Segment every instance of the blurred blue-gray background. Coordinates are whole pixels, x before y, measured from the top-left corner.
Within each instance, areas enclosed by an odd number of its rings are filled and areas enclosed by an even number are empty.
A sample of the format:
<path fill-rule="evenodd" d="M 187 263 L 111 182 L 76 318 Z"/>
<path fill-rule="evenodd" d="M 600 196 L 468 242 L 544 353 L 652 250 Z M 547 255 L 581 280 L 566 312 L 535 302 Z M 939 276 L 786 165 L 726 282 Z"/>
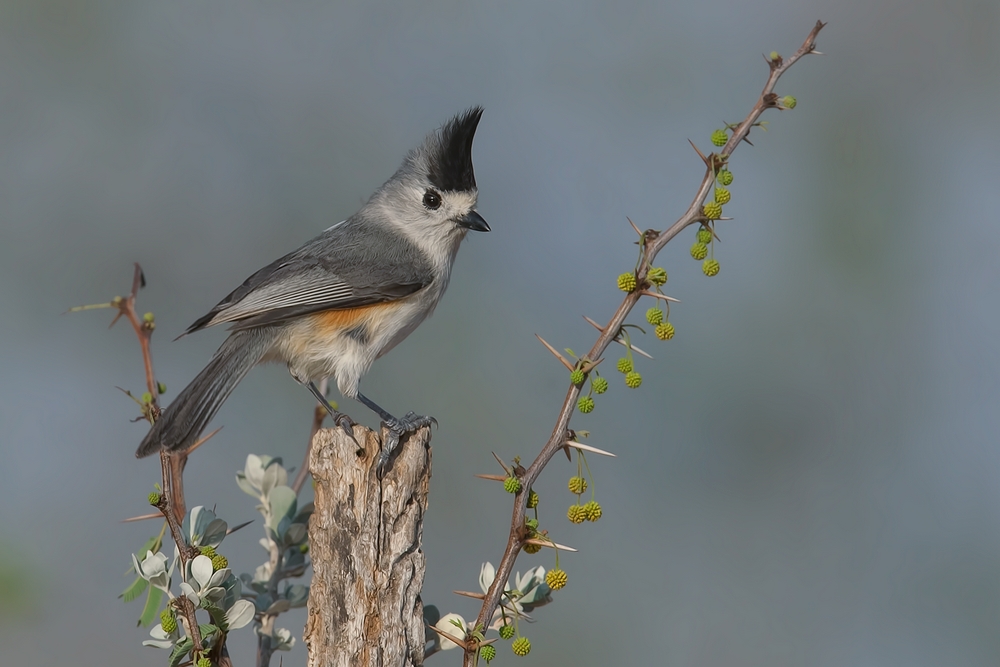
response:
<path fill-rule="evenodd" d="M 88 2 L 7 0 L 0 5 L 0 640 L 4 665 L 163 665 L 167 654 L 140 646 L 139 605 L 119 602 L 130 555 L 158 526 L 119 521 L 148 510 L 144 498 L 158 477 L 157 462 L 132 458 L 145 427 L 116 386 L 143 391 L 138 344 L 125 324 L 108 331 L 109 310 L 61 316 L 68 307 L 127 293 L 134 260 L 142 263 L 149 281 L 139 308 L 157 313 L 154 362 L 171 398 L 204 364 L 225 334 L 216 330 L 169 342 L 250 273 L 352 213 L 429 131 L 473 103 L 487 108 L 474 145 L 481 211 L 495 231 L 469 237 L 459 255 L 450 290 L 435 316 L 372 370 L 366 391 L 396 413 L 414 410 L 437 416 L 424 601 L 473 617 L 476 605 L 450 591 L 475 588 L 481 562 L 500 558 L 511 499 L 472 473 L 497 471 L 491 455 L 532 457 L 551 429 L 568 377 L 532 335 L 581 352 L 595 339 L 582 314 L 605 322 L 620 299 L 613 278 L 633 265 L 635 248 L 626 215 L 642 227 L 665 227 L 687 207 L 702 171 L 688 137 L 707 150 L 712 129 L 745 116 L 767 75 L 762 53 L 795 51 L 817 18 L 829 21 L 815 56 L 794 67 L 777 89 L 800 100 L 794 112 L 767 112 L 768 127 L 734 155 L 733 221 L 720 224 L 720 276 L 709 280 L 688 255 L 693 229 L 663 251 L 677 337 L 663 344 L 647 336 L 642 389 L 629 391 L 609 365 L 612 387 L 593 414 L 573 421 L 620 458 L 591 461 L 605 518 L 577 527 L 564 520 L 572 465 L 556 458 L 539 486 L 543 520 L 558 540 L 581 550 L 561 558 L 571 583 L 525 632 L 534 644 L 525 664 L 810 665 L 994 665 L 1000 662 L 1000 456 L 997 445 L 1000 162 L 1000 6 L 993 0 L 920 1 L 593 2 Z M 313 402 L 279 367 L 252 372 L 217 416 L 224 430 L 194 457 L 186 478 L 189 503 L 213 506 L 233 524 L 258 517 L 232 479 L 249 452 L 274 454 L 297 466 L 304 452 Z M 258 522 L 227 540 L 225 551 L 238 572 L 262 562 Z M 247 628 L 230 639 L 236 665 L 252 664 L 254 638 Z M 281 619 L 301 638 L 304 611 Z M 347 412 L 373 425 L 367 410 L 345 401 Z M 301 640 L 283 664 L 305 664 Z M 455 664 L 458 654 L 445 652 L 428 664 Z M 520 563 L 554 565 L 547 552 Z"/>

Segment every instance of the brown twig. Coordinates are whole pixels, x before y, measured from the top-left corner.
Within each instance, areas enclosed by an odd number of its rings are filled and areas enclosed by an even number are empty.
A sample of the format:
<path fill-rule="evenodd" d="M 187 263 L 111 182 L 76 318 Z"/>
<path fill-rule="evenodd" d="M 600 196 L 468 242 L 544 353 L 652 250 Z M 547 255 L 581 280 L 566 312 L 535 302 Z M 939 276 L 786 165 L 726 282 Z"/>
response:
<path fill-rule="evenodd" d="M 701 206 L 714 184 L 716 171 L 747 135 L 764 111 L 778 106 L 774 88 L 780 76 L 805 55 L 817 53 L 814 49 L 816 37 L 825 24 L 818 21 L 800 48 L 789 58 L 769 61 L 771 72 L 758 100 L 749 114 L 736 128 L 719 155 L 702 156 L 706 166 L 706 173 L 691 204 L 682 216 L 665 231 L 648 235 L 637 276 L 638 288 L 627 294 L 607 325 L 601 328 L 601 333 L 586 358 L 598 360 L 617 335 L 629 314 L 640 299 L 647 284 L 647 273 L 659 251 L 685 228 L 704 219 Z M 507 546 L 474 625 L 487 628 L 501 599 L 505 585 L 512 573 L 516 559 L 523 545 L 530 539 L 525 526 L 525 518 L 527 494 L 519 494 L 515 500 Z M 530 488 L 552 457 L 563 448 L 568 437 L 568 427 L 581 388 L 571 384 L 551 435 L 536 458 L 521 477 L 522 488 Z M 477 658 L 474 650 L 465 650 L 464 667 L 473 667 Z"/>

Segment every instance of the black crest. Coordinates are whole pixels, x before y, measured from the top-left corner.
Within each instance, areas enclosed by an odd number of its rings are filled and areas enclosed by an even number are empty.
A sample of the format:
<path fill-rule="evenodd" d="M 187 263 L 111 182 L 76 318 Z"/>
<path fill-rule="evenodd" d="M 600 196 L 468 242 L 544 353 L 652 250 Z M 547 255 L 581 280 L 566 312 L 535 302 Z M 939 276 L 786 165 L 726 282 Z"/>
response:
<path fill-rule="evenodd" d="M 475 189 L 476 184 L 472 160 L 472 146 L 475 133 L 483 111 L 482 106 L 476 106 L 456 116 L 443 126 L 432 140 L 437 145 L 433 145 L 429 156 L 428 173 L 429 180 L 441 190 L 464 191 Z"/>

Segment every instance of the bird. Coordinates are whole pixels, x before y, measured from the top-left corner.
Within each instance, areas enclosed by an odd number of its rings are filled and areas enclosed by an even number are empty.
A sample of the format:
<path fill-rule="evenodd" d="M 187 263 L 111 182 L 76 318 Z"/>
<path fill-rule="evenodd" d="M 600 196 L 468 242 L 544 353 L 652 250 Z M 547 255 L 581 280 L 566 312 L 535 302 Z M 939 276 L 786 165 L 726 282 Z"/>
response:
<path fill-rule="evenodd" d="M 220 324 L 229 324 L 231 332 L 202 371 L 162 411 L 138 447 L 135 456 L 142 458 L 162 450 L 183 452 L 192 446 L 240 381 L 259 363 L 284 362 L 294 380 L 307 387 L 344 431 L 353 438 L 353 419 L 336 410 L 317 386 L 317 382 L 333 377 L 340 392 L 375 412 L 388 430 L 391 442 L 382 444 L 380 470 L 403 435 L 436 421 L 410 412 L 398 419 L 361 392 L 359 383 L 374 361 L 394 348 L 432 313 L 447 288 L 458 249 L 469 231 L 487 232 L 492 229 L 477 210 L 478 191 L 472 159 L 472 143 L 484 109 L 476 105 L 450 119 L 406 155 L 400 167 L 355 214 L 323 231 L 305 244 L 254 273 L 177 338 Z"/>

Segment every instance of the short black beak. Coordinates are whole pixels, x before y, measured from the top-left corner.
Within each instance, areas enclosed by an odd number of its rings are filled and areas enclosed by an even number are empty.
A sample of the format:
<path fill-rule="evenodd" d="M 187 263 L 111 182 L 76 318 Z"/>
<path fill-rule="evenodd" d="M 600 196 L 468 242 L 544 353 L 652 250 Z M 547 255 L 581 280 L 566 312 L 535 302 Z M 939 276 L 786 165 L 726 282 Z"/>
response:
<path fill-rule="evenodd" d="M 455 220 L 457 224 L 470 230 L 482 232 L 488 232 L 492 230 L 484 218 L 477 211 L 471 211 L 467 214 Z"/>

